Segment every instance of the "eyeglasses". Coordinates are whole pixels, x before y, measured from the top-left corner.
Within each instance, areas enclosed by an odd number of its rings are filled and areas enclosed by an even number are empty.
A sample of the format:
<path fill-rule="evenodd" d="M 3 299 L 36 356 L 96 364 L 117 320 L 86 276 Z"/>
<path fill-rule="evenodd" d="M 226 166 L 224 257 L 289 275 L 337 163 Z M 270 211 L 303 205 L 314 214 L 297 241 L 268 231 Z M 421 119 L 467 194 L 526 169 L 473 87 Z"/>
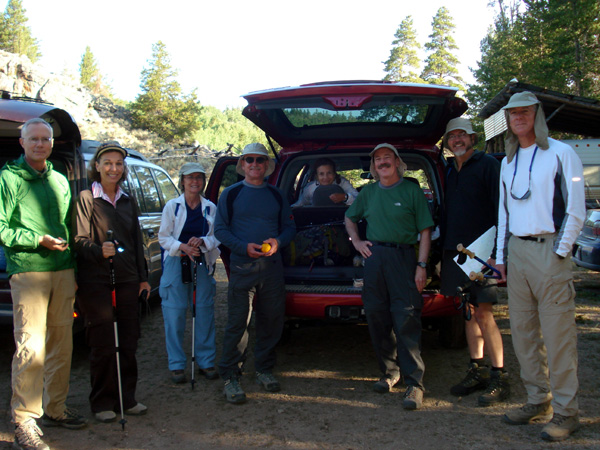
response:
<path fill-rule="evenodd" d="M 255 157 L 247 156 L 249 157 L 245 157 L 244 160 L 246 163 L 251 164 L 255 162 L 255 160 L 257 164 L 262 164 L 267 161 L 267 158 L 266 157 L 258 156 L 260 157 Z"/>
<path fill-rule="evenodd" d="M 510 194 L 513 199 L 519 201 L 528 199 L 531 195 L 531 175 L 533 163 L 539 146 L 536 146 L 533 154 L 529 168 L 528 188 L 526 192 L 522 196 L 518 197 L 513 193 L 513 187 L 518 165 L 518 160 L 519 148 L 517 148 L 515 159 L 515 169 L 514 171 L 510 189 Z"/>
<path fill-rule="evenodd" d="M 459 133 L 461 134 L 449 135 L 447 139 L 448 141 L 452 141 L 458 139 L 462 139 L 466 137 L 467 135 L 467 133 Z"/>
<path fill-rule="evenodd" d="M 26 138 L 26 140 L 31 143 L 37 144 L 41 143 L 43 144 L 47 144 L 51 142 L 52 140 L 52 138 L 42 137 L 44 138 L 31 137 Z"/>

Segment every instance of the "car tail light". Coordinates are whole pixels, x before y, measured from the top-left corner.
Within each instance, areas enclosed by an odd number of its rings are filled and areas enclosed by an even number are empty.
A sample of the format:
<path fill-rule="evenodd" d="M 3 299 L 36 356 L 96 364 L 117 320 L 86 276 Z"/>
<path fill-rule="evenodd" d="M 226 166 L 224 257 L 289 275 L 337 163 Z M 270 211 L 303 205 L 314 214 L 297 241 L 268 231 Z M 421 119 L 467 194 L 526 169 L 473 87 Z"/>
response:
<path fill-rule="evenodd" d="M 76 311 L 74 311 L 73 314 L 73 318 L 75 319 L 79 317 L 79 313 Z"/>
<path fill-rule="evenodd" d="M 592 227 L 592 234 L 597 237 L 600 236 L 600 221 L 595 221 Z"/>

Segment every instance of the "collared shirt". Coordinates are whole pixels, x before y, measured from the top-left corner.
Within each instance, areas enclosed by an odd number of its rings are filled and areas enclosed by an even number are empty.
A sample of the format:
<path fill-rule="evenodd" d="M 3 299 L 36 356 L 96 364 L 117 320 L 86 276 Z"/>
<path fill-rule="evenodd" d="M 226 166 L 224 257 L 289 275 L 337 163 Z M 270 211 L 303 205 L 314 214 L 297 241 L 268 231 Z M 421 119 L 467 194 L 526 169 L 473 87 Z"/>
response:
<path fill-rule="evenodd" d="M 128 196 L 128 194 L 122 190 L 120 186 L 117 187 L 117 192 L 113 202 L 110 198 L 104 191 L 102 185 L 98 181 L 93 182 L 91 190 L 94 198 L 101 198 L 105 200 L 111 204 L 116 208 L 117 202 L 122 196 Z"/>
<path fill-rule="evenodd" d="M 498 216 L 497 259 L 500 263 L 505 260 L 509 235 L 522 237 L 556 233 L 557 237 L 554 246 L 554 252 L 561 256 L 567 256 L 582 227 L 586 216 L 583 171 L 580 159 L 569 145 L 549 138 L 549 148 L 545 150 L 539 149 L 531 170 L 530 196 L 526 199 L 517 200 L 512 197 L 510 192 L 512 184 L 513 194 L 518 197 L 523 196 L 528 189 L 530 176 L 529 169 L 535 146 L 519 149 L 518 167 L 515 175 L 516 157 L 509 164 L 506 158 L 502 161 L 500 180 L 500 196 Z"/>

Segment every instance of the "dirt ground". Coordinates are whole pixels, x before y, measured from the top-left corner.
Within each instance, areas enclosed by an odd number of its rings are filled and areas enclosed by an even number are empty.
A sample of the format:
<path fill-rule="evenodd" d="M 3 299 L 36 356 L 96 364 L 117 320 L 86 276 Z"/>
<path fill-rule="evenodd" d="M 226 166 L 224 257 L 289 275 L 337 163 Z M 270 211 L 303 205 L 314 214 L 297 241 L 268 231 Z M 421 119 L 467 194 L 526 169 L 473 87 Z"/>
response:
<path fill-rule="evenodd" d="M 511 377 L 512 395 L 505 405 L 489 408 L 477 407 L 476 394 L 460 399 L 449 394 L 450 386 L 462 378 L 468 361 L 467 349 L 448 350 L 438 346 L 434 332 L 423 332 L 423 356 L 426 364 L 425 385 L 427 390 L 422 410 L 404 411 L 401 405 L 403 386 L 397 386 L 391 393 L 382 395 L 372 392 L 371 385 L 379 376 L 365 325 L 308 327 L 293 331 L 289 341 L 279 347 L 276 374 L 282 383 L 282 392 L 274 394 L 266 394 L 254 383 L 252 356 L 248 362 L 247 373 L 242 380 L 249 401 L 243 405 L 228 405 L 222 395 L 222 382 L 198 378 L 193 392 L 189 384 L 175 385 L 170 382 L 166 359 L 161 310 L 156 306 L 142 322 L 142 336 L 138 350 L 139 376 L 137 399 L 149 407 L 147 416 L 129 417 L 124 432 L 118 423 L 104 424 L 95 422 L 88 406 L 89 374 L 86 348 L 79 337 L 75 346 L 68 403 L 90 418 L 89 427 L 79 431 L 52 428 L 44 430 L 44 440 L 54 450 L 79 449 L 230 449 L 253 448 L 289 449 L 541 449 L 600 449 L 600 273 L 574 268 L 578 293 L 577 321 L 579 332 L 580 415 L 584 427 L 568 441 L 561 443 L 546 443 L 539 438 L 542 425 L 514 427 L 503 423 L 501 417 L 506 408 L 518 406 L 526 400 L 511 342 L 505 295 L 497 309 L 497 319 L 504 339 L 506 367 Z M 14 349 L 10 331 L 2 330 L 0 337 L 0 449 L 12 447 L 13 431 L 9 412 L 10 392 L 10 363 Z M 216 316 L 218 355 L 226 316 L 226 278 L 222 265 L 217 273 Z"/>

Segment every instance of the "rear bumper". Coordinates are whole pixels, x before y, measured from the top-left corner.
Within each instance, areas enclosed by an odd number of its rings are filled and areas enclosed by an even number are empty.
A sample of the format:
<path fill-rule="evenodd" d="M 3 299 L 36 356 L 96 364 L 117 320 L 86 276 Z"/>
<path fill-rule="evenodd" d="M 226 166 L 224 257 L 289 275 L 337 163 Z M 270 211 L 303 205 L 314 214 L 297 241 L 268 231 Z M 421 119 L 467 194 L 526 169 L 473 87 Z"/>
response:
<path fill-rule="evenodd" d="M 355 321 L 364 321 L 364 310 L 361 295 L 361 288 L 338 286 L 304 286 L 286 285 L 286 315 L 290 318 L 301 319 Z M 424 292 L 423 301 L 422 317 L 444 317 L 462 314 L 456 307 L 456 297 L 448 297 L 432 292 Z"/>

